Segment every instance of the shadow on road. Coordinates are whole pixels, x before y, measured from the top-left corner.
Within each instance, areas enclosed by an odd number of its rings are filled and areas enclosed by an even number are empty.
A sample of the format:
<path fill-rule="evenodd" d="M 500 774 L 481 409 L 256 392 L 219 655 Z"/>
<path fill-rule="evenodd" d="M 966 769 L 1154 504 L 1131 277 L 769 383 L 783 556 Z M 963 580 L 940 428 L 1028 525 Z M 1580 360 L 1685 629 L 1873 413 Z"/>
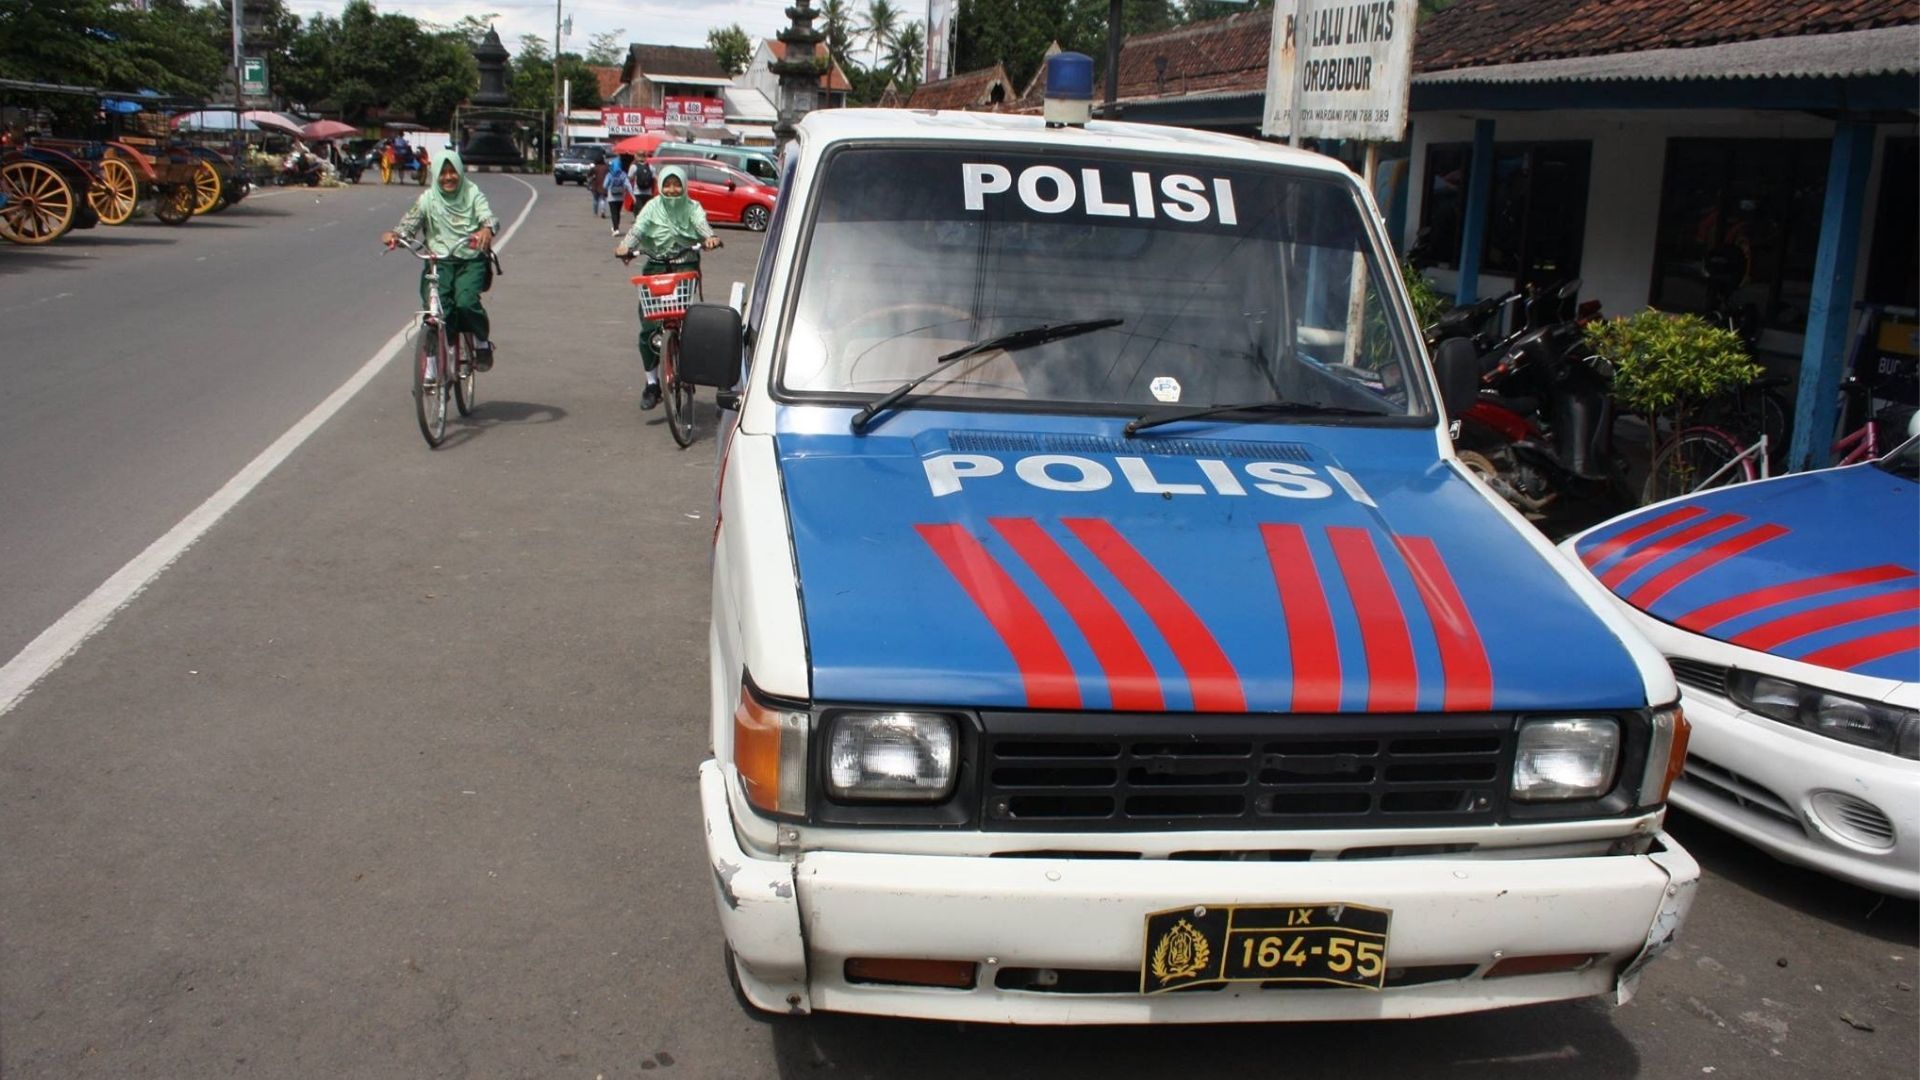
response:
<path fill-rule="evenodd" d="M 1317 1077 L 1469 1075 L 1479 1080 L 1534 1080 L 1548 1074 L 1556 1080 L 1611 1080 L 1638 1074 L 1639 1056 L 1612 1021 L 1606 1005 L 1567 1003 L 1429 1020 L 1367 1023 L 1156 1027 L 1002 1027 L 841 1016 L 775 1021 L 772 1026 L 773 1052 L 781 1078 L 856 1077 L 912 1077 L 916 1080 L 978 1080 L 982 1063 L 991 1062 L 990 1074 L 1003 1080 L 1030 1077 L 1051 1080 L 1092 1080 L 1256 1076 Z"/>
<path fill-rule="evenodd" d="M 488 401 L 483 398 L 470 416 L 462 418 L 449 415 L 447 436 L 439 449 L 445 450 L 480 437 L 489 429 L 503 425 L 540 424 L 556 422 L 567 418 L 567 411 L 557 406 L 517 401 Z M 484 392 L 484 379 L 479 385 Z"/>
<path fill-rule="evenodd" d="M 1920 948 L 1920 904 L 1857 887 L 1811 870 L 1781 862 L 1756 847 L 1676 808 L 1669 811 L 1666 827 L 1710 876 L 1722 878 L 1743 890 L 1848 931 L 1868 935 L 1890 944 Z"/>

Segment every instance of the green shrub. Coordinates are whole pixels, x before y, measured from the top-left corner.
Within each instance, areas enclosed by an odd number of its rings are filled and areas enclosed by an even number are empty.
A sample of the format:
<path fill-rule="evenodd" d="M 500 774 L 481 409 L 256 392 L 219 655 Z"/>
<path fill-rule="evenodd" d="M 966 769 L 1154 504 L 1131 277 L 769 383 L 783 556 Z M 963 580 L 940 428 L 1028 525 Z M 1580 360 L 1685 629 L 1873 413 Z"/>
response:
<path fill-rule="evenodd" d="M 1423 331 L 1454 305 L 1445 296 L 1409 262 L 1402 260 L 1400 264 L 1401 273 L 1410 297 L 1418 324 Z"/>
<path fill-rule="evenodd" d="M 1676 315 L 1648 308 L 1630 316 L 1590 321 L 1584 328 L 1585 344 L 1613 364 L 1613 395 L 1621 407 L 1647 415 L 1652 431 L 1648 449 L 1656 451 L 1663 419 L 1674 432 L 1685 426 L 1687 414 L 1710 398 L 1753 381 L 1764 370 L 1751 359 L 1738 333 L 1693 315 Z"/>

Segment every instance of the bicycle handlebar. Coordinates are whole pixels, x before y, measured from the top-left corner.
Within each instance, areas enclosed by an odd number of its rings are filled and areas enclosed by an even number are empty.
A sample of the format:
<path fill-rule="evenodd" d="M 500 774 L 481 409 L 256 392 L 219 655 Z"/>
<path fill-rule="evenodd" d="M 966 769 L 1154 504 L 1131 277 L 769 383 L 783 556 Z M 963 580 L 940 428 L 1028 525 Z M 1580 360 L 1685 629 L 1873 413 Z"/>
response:
<path fill-rule="evenodd" d="M 644 254 L 649 261 L 665 262 L 670 265 L 683 259 L 689 255 L 696 255 L 703 250 L 703 242 L 696 242 L 662 255 L 641 252 L 636 250 L 630 251 L 625 255 L 616 255 L 624 264 L 629 263 L 635 258 Z M 724 246 L 724 242 L 715 238 L 715 250 Z"/>
<path fill-rule="evenodd" d="M 421 261 L 434 261 L 441 257 L 432 253 L 422 238 L 406 239 L 396 237 L 395 247 L 386 249 L 390 251 L 399 248 L 404 249 Z M 461 244 L 471 249 L 480 251 L 489 258 L 494 257 L 491 245 L 484 249 L 474 248 L 473 239 L 479 235 L 477 231 L 462 238 Z"/>

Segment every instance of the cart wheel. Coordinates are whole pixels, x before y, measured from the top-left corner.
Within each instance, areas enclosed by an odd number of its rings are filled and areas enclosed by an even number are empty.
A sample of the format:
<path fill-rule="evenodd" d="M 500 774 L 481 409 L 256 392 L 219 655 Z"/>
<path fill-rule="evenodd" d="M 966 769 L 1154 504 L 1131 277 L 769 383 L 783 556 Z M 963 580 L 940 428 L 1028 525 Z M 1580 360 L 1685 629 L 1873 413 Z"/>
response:
<path fill-rule="evenodd" d="M 115 226 L 123 224 L 133 216 L 138 194 L 138 185 L 133 170 L 123 162 L 108 157 L 101 164 L 100 172 L 89 193 L 89 202 L 104 224 Z"/>
<path fill-rule="evenodd" d="M 165 224 L 175 226 L 183 224 L 194 215 L 196 197 L 194 187 L 189 184 L 168 184 L 155 197 L 154 210 L 156 218 Z"/>
<path fill-rule="evenodd" d="M 194 214 L 204 214 L 210 212 L 220 205 L 223 192 L 223 185 L 218 172 L 210 162 L 198 161 L 195 166 L 192 183 L 195 199 Z"/>
<path fill-rule="evenodd" d="M 60 236 L 73 225 L 79 206 L 72 188 L 56 169 L 37 161 L 21 159 L 0 165 L 0 174 L 8 187 L 9 201 L 0 211 L 0 235 L 16 243 L 28 245 L 44 244 Z"/>

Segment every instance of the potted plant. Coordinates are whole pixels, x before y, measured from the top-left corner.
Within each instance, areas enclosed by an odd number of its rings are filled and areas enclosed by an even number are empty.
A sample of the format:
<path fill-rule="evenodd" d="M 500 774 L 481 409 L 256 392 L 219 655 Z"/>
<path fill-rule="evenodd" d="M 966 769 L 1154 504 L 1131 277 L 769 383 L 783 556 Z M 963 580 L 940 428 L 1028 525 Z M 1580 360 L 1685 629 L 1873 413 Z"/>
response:
<path fill-rule="evenodd" d="M 1633 315 L 1589 322 L 1583 330 L 1586 345 L 1613 365 L 1613 396 L 1622 407 L 1648 417 L 1651 472 L 1645 494 L 1649 501 L 1692 490 L 1695 482 L 1709 478 L 1745 448 L 1723 433 L 1689 432 L 1687 417 L 1709 399 L 1751 382 L 1764 370 L 1751 357 L 1738 333 L 1689 314 L 1676 315 L 1648 308 Z"/>

